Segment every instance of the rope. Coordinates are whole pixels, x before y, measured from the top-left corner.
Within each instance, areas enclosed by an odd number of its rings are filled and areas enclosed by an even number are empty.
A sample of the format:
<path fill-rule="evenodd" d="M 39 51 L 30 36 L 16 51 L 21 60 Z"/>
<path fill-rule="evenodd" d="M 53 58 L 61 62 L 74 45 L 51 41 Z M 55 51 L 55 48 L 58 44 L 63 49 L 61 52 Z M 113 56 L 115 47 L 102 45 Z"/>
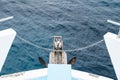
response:
<path fill-rule="evenodd" d="M 64 50 L 67 52 L 71 52 L 80 51 L 90 48 L 99 44 L 104 41 L 103 39 L 99 41 L 87 46 L 75 49 L 71 50 Z"/>
<path fill-rule="evenodd" d="M 17 34 L 17 38 L 24 42 L 37 48 L 45 50 L 52 51 L 52 49 L 46 48 L 43 47 L 35 44 L 25 39 L 18 35 Z"/>
<path fill-rule="evenodd" d="M 65 50 L 63 51 L 70 52 L 81 51 L 92 47 L 97 45 L 103 42 L 104 40 L 103 39 L 99 41 L 84 47 L 79 48 L 75 49 Z M 26 43 L 37 48 L 49 51 L 53 51 L 53 49 L 43 47 L 35 44 L 25 39 L 18 35 L 17 34 L 17 38 Z"/>

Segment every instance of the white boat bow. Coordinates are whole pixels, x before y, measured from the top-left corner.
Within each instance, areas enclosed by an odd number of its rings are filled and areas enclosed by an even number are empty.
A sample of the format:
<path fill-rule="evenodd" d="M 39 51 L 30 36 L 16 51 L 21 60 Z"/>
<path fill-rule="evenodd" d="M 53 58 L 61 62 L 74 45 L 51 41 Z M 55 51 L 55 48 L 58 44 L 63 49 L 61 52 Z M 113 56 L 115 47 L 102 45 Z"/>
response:
<path fill-rule="evenodd" d="M 22 80 L 47 80 L 47 74 L 48 68 L 44 68 L 42 69 L 33 70 L 22 72 L 21 72 L 13 74 L 0 76 L 0 80 L 19 80 L 17 79 Z M 114 80 L 106 77 L 105 77 L 97 75 L 94 74 L 81 71 L 71 69 L 73 70 L 71 70 L 72 74 L 72 78 L 74 78 L 71 80 Z"/>

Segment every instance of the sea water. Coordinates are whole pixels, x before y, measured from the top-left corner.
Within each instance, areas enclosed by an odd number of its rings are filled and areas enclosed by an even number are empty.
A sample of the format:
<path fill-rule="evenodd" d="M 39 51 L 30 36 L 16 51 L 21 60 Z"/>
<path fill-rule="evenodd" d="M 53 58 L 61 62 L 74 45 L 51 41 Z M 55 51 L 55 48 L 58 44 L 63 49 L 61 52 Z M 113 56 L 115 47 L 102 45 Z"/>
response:
<path fill-rule="evenodd" d="M 0 25 L 0 30 L 6 29 L 8 28 L 12 28 L 16 30 L 18 35 L 27 40 L 39 46 L 52 49 L 53 47 L 53 36 L 57 35 L 58 36 L 62 36 L 63 38 L 64 49 L 74 49 L 84 47 L 91 44 L 103 39 L 103 35 L 109 31 L 115 33 L 119 32 L 118 31 L 118 27 L 117 27 L 106 22 L 108 18 L 119 22 L 120 20 L 120 1 L 118 0 L 0 0 L 0 18 L 3 18 L 9 16 L 14 16 L 14 19 L 5 22 L 1 22 Z M 38 58 L 40 55 L 48 64 L 49 60 L 49 53 L 51 52 L 42 48 L 35 47 L 27 43 L 23 40 L 18 39 L 18 37 L 16 37 L 10 51 L 5 63 L 5 64 L 1 73 L 0 72 L 1 75 L 30 70 L 42 68 L 44 68 L 44 66 L 43 65 L 39 63 Z M 75 64 L 71 66 L 74 69 L 85 71 L 116 79 L 116 78 L 112 64 L 106 47 L 104 41 L 99 44 L 95 46 L 81 51 L 67 52 L 69 61 L 72 57 L 77 56 L 77 60 Z"/>

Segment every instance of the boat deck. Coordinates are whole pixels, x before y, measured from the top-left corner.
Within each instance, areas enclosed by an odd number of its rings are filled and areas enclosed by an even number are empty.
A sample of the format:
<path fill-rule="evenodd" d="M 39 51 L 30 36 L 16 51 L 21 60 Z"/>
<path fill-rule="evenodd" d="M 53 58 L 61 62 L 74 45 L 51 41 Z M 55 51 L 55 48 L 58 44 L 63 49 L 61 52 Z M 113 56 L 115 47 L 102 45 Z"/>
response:
<path fill-rule="evenodd" d="M 28 71 L 22 72 L 17 73 L 13 74 L 0 76 L 0 80 L 19 80 L 17 79 L 22 80 L 47 80 L 47 70 L 49 69 L 45 68 L 44 69 L 40 69 Z M 93 74 L 81 71 L 75 70 L 72 69 L 72 78 L 73 76 L 72 80 L 114 80 L 112 79 L 105 77 Z"/>
<path fill-rule="evenodd" d="M 43 76 L 45 77 L 41 77 L 32 79 L 29 80 L 47 80 L 47 76 Z M 72 78 L 72 80 L 84 80 L 82 79 L 78 79 Z"/>

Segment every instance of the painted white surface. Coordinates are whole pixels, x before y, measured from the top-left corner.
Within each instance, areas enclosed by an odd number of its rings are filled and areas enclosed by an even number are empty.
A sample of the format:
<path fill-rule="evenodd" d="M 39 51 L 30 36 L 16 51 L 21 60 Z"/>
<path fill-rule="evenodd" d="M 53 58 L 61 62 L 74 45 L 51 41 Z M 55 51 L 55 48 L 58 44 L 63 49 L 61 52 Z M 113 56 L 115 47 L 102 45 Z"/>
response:
<path fill-rule="evenodd" d="M 107 20 L 107 22 L 108 22 L 115 25 L 120 26 L 120 23 L 117 22 L 112 20 Z"/>
<path fill-rule="evenodd" d="M 34 70 L 23 72 L 12 74 L 8 75 L 0 76 L 0 80 L 29 80 L 40 77 L 47 76 L 47 72 L 48 68 L 43 68 L 45 69 L 40 69 Z M 106 77 L 105 77 L 93 74 L 81 71 L 71 69 L 73 70 L 71 70 L 72 72 L 72 77 L 77 78 L 77 80 L 82 80 L 80 79 L 85 80 L 114 80 Z"/>
<path fill-rule="evenodd" d="M 118 35 L 108 32 L 108 33 L 104 35 L 105 42 L 110 56 L 112 62 L 117 76 L 118 80 L 120 80 L 120 38 L 118 38 Z"/>
<path fill-rule="evenodd" d="M 16 33 L 13 29 L 9 28 L 11 29 L 8 29 L 0 31 L 0 71 L 1 71 L 7 56 L 10 48 L 15 37 Z"/>
<path fill-rule="evenodd" d="M 11 16 L 4 18 L 0 19 L 0 22 L 2 22 L 15 18 L 12 16 Z"/>
<path fill-rule="evenodd" d="M 71 78 L 71 65 L 65 64 L 48 64 L 48 75 L 47 80 L 71 80 L 72 76 Z"/>

